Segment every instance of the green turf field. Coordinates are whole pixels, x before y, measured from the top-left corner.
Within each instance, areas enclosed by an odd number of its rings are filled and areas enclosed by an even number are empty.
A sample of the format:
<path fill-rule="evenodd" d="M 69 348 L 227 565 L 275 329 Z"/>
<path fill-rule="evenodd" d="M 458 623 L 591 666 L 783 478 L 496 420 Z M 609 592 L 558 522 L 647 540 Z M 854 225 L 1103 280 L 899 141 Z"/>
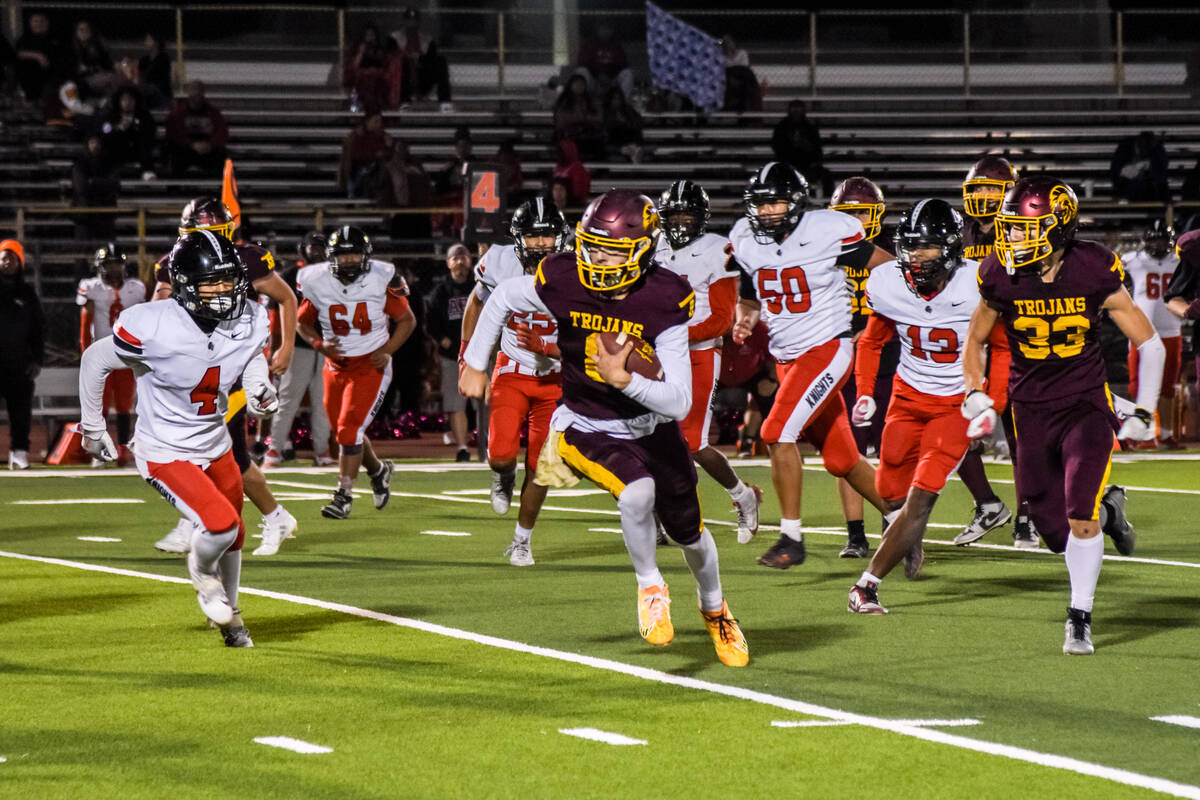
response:
<path fill-rule="evenodd" d="M 970 498 L 953 482 L 935 512 L 923 577 L 911 583 L 897 570 L 880 587 L 887 617 L 859 617 L 845 612 L 846 592 L 866 563 L 835 558 L 844 537 L 832 479 L 816 469 L 805 472 L 809 561 L 783 573 L 753 563 L 777 534 L 766 529 L 752 545 L 737 545 L 727 495 L 703 477 L 702 500 L 721 550 L 726 595 L 750 642 L 752 663 L 740 671 L 719 664 L 695 608 L 694 587 L 678 551 L 660 548 L 660 562 L 672 588 L 676 641 L 653 649 L 637 636 L 634 583 L 610 498 L 581 483 L 580 492 L 552 493 L 533 538 L 536 566 L 518 570 L 501 557 L 516 515 L 498 519 L 487 504 L 488 473 L 468 465 L 401 465 L 390 507 L 379 513 L 361 496 L 348 522 L 320 518 L 333 475 L 274 471 L 268 477 L 302 525 L 275 558 L 245 557 L 241 606 L 257 647 L 230 651 L 203 622 L 180 557 L 157 553 L 151 545 L 175 523 L 171 508 L 134 475 L 41 472 L 0 477 L 0 797 L 218 797 L 825 797 L 864 794 L 886 797 L 1123 797 L 1161 792 L 1200 799 L 1200 730 L 1150 719 L 1168 714 L 1200 719 L 1200 545 L 1198 463 L 1159 460 L 1115 465 L 1113 479 L 1130 487 L 1128 511 L 1140 534 L 1135 559 L 1106 558 L 1095 606 L 1095 657 L 1061 655 L 1068 578 L 1061 557 L 1013 550 L 1008 527 L 965 549 L 947 544 L 970 515 Z M 253 741 L 284 736 L 333 750 L 307 755 Z M 596 729 L 644 744 L 617 745 L 562 734 L 564 729 Z M 767 468 L 737 464 L 744 477 L 768 487 Z M 141 503 L 36 503 L 123 498 Z M 993 478 L 1011 478 L 1008 465 L 988 465 Z M 778 522 L 770 490 L 763 520 Z M 996 487 L 1011 502 L 1011 482 Z"/>

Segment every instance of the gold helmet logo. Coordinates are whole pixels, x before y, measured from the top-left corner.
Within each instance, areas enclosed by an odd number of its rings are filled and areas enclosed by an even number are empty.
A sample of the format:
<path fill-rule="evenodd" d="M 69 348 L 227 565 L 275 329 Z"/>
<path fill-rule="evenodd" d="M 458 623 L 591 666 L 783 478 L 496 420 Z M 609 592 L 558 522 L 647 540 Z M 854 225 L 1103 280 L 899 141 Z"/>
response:
<path fill-rule="evenodd" d="M 1050 210 L 1065 224 L 1073 220 L 1077 214 L 1078 206 L 1074 194 L 1070 188 L 1062 184 L 1059 184 L 1050 189 L 1049 196 Z"/>
<path fill-rule="evenodd" d="M 660 221 L 658 212 L 654 205 L 647 203 L 643 209 L 643 224 L 645 231 L 660 230 Z"/>

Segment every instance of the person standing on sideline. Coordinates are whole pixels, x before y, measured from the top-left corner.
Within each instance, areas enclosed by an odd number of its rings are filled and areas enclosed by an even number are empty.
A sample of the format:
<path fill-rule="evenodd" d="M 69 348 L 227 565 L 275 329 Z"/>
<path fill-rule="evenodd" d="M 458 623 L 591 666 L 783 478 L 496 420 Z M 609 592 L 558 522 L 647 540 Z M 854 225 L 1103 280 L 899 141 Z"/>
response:
<path fill-rule="evenodd" d="M 466 306 L 475 286 L 472 277 L 472 265 L 469 251 L 465 245 L 456 242 L 447 252 L 446 259 L 448 273 L 429 296 L 427 302 L 426 329 L 437 348 L 441 370 L 442 412 L 448 417 L 455 446 L 457 462 L 467 462 L 472 459 L 467 445 L 468 433 L 466 402 L 458 387 L 458 360 L 461 348 L 462 322 Z"/>
<path fill-rule="evenodd" d="M 13 470 L 28 469 L 34 383 L 44 361 L 43 313 L 34 288 L 23 279 L 24 253 L 22 244 L 14 239 L 0 240 L 0 394 L 6 403 L 10 429 L 9 468 Z"/>

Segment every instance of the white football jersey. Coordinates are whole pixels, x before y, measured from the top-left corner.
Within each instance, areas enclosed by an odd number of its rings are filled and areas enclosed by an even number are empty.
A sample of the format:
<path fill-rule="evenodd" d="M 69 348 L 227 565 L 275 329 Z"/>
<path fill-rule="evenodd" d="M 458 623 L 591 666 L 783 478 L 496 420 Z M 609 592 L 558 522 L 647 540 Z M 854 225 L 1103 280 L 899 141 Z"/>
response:
<path fill-rule="evenodd" d="M 1123 264 L 1133 283 L 1133 296 L 1135 303 L 1146 315 L 1161 337 L 1177 337 L 1181 335 L 1182 320 L 1170 311 L 1166 306 L 1163 296 L 1179 264 L 1179 259 L 1172 253 L 1161 259 L 1156 259 L 1143 251 L 1138 251 L 1123 259 Z"/>
<path fill-rule="evenodd" d="M 120 289 L 115 289 L 97 276 L 80 280 L 76 300 L 77 304 L 82 307 L 90 300 L 93 304 L 92 341 L 98 340 L 111 335 L 115 321 L 124 309 L 145 302 L 146 294 L 145 285 L 137 278 L 126 278 Z"/>
<path fill-rule="evenodd" d="M 897 375 L 907 384 L 922 393 L 938 396 L 954 396 L 963 392 L 962 350 L 965 343 L 970 319 L 980 300 L 977 275 L 979 262 L 967 260 L 957 269 L 943 290 L 928 300 L 915 294 L 910 288 L 898 263 L 894 260 L 875 266 L 866 282 L 866 302 L 874 312 L 894 323 L 897 337 L 902 341 Z"/>
<path fill-rule="evenodd" d="M 519 346 L 516 330 L 519 324 L 527 324 L 548 343 L 557 342 L 557 327 L 554 318 L 546 314 L 531 312 L 514 312 L 501 332 L 501 354 L 496 360 L 496 374 L 511 372 L 541 376 L 561 371 L 560 360 L 531 352 Z M 490 295 L 502 282 L 525 275 L 524 268 L 517 257 L 514 245 L 491 246 L 475 267 L 476 294 L 480 301 L 485 303 Z"/>
<path fill-rule="evenodd" d="M 712 313 L 709 295 L 710 286 L 720 280 L 728 278 L 739 279 L 738 271 L 729 271 L 732 251 L 728 238 L 712 233 L 705 233 L 682 248 L 673 250 L 665 235 L 659 238 L 655 259 L 657 263 L 687 279 L 695 292 L 695 310 L 688 327 L 703 323 Z M 699 350 L 722 346 L 722 337 L 716 337 L 707 340 L 690 342 L 690 350 Z"/>
<path fill-rule="evenodd" d="M 336 338 L 343 355 L 349 357 L 368 355 L 386 343 L 390 335 L 386 310 L 389 298 L 388 288 L 394 278 L 395 268 L 392 263 L 371 259 L 367 269 L 352 283 L 346 285 L 331 273 L 329 261 L 305 266 L 298 271 L 296 280 L 297 290 L 316 308 L 318 325 L 324 339 Z"/>
<path fill-rule="evenodd" d="M 746 218 L 738 219 L 729 234 L 734 256 L 754 282 L 763 320 L 768 328 L 770 354 L 778 360 L 789 361 L 809 350 L 850 331 L 852 295 L 840 259 L 865 239 L 862 224 L 853 216 L 827 209 L 814 209 L 805 212 L 794 230 L 782 243 L 763 244 L 756 241 Z"/>
<path fill-rule="evenodd" d="M 132 450 L 142 460 L 163 463 L 182 459 L 204 464 L 222 455 L 232 444 L 225 422 L 230 389 L 239 381 L 250 360 L 262 353 L 269 336 L 268 313 L 257 303 L 247 302 L 240 318 L 220 323 L 210 335 L 203 332 L 179 303 L 169 300 L 136 305 L 120 313 L 112 338 L 118 354 L 137 374 L 137 420 Z"/>

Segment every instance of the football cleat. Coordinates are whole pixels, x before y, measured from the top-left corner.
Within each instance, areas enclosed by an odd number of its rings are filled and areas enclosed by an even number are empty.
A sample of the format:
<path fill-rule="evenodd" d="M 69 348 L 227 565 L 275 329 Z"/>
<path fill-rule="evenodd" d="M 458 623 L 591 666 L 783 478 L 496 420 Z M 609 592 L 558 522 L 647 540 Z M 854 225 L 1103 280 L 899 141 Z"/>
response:
<path fill-rule="evenodd" d="M 1094 653 L 1094 647 L 1091 640 L 1091 613 L 1068 607 L 1068 613 L 1065 625 L 1065 637 L 1063 647 L 1063 653 L 1073 655 L 1089 655 Z"/>
<path fill-rule="evenodd" d="M 1020 549 L 1038 549 L 1039 545 L 1038 533 L 1034 524 L 1030 518 L 1018 516 L 1013 532 L 1013 546 Z"/>
<path fill-rule="evenodd" d="M 904 560 L 904 572 L 906 577 L 910 580 L 915 580 L 919 575 L 925 561 L 925 554 L 923 548 L 922 542 L 918 541 L 913 546 L 905 555 Z"/>
<path fill-rule="evenodd" d="M 847 610 L 852 613 L 872 615 L 884 615 L 888 613 L 887 609 L 880 604 L 878 596 L 878 585 L 870 585 L 864 587 L 857 585 L 850 588 Z"/>
<path fill-rule="evenodd" d="M 247 628 L 243 625 L 226 625 L 219 628 L 223 638 L 226 647 L 237 648 L 244 648 L 253 647 L 254 645 Z"/>
<path fill-rule="evenodd" d="M 387 505 L 390 498 L 390 483 L 394 468 L 393 462 L 389 460 L 383 460 L 379 471 L 369 476 L 372 488 L 374 506 L 377 510 L 381 510 Z"/>
<path fill-rule="evenodd" d="M 274 448 L 269 448 L 266 452 L 263 459 L 263 466 L 270 467 L 279 466 L 283 461 L 282 454 Z"/>
<path fill-rule="evenodd" d="M 314 466 L 321 467 L 337 464 L 337 459 L 330 456 L 328 452 L 317 454 L 313 457 Z"/>
<path fill-rule="evenodd" d="M 275 523 L 267 522 L 265 518 L 260 524 L 262 531 L 262 544 L 251 553 L 257 556 L 265 556 L 276 555 L 284 539 L 293 538 L 298 525 L 297 520 L 289 513 L 283 510 L 284 520 Z"/>
<path fill-rule="evenodd" d="M 348 490 L 338 489 L 330 502 L 322 508 L 321 512 L 324 517 L 332 519 L 347 519 L 350 514 L 353 498 L 351 494 Z"/>
<path fill-rule="evenodd" d="M 763 493 L 757 486 L 747 485 L 747 491 L 743 493 L 741 500 L 734 500 L 733 504 L 736 511 L 738 520 L 737 529 L 737 539 L 740 544 L 747 544 L 757 534 L 759 525 L 759 511 L 762 501 Z"/>
<path fill-rule="evenodd" d="M 785 535 L 781 535 L 778 541 L 765 553 L 757 559 L 757 563 L 764 566 L 777 569 L 787 569 L 792 566 L 802 564 L 807 556 L 803 538 L 797 541 Z"/>
<path fill-rule="evenodd" d="M 504 555 L 509 557 L 509 563 L 514 566 L 522 567 L 527 566 L 531 566 L 535 563 L 531 553 L 531 545 L 528 539 L 520 540 L 515 537 L 508 547 L 504 552 Z"/>
<path fill-rule="evenodd" d="M 1001 500 L 976 504 L 973 520 L 953 539 L 953 544 L 959 546 L 968 545 L 980 539 L 989 532 L 1006 524 L 1012 519 L 1012 512 Z"/>
<path fill-rule="evenodd" d="M 838 555 L 839 558 L 865 558 L 869 552 L 869 545 L 868 541 L 865 536 L 849 536 L 847 542 Z"/>
<path fill-rule="evenodd" d="M 8 464 L 10 470 L 25 470 L 29 468 L 28 452 L 24 450 L 10 450 Z"/>
<path fill-rule="evenodd" d="M 155 543 L 155 549 L 163 552 L 174 553 L 188 553 L 191 548 L 191 543 L 196 527 L 192 521 L 186 518 L 181 518 L 173 529 L 164 537 Z"/>
<path fill-rule="evenodd" d="M 490 495 L 492 509 L 498 515 L 504 515 L 509 509 L 511 505 L 515 483 L 515 467 L 511 472 L 493 472 Z"/>
<path fill-rule="evenodd" d="M 233 619 L 234 612 L 221 581 L 215 573 L 201 572 L 197 564 L 195 553 L 190 551 L 187 561 L 188 573 L 197 594 L 197 601 L 203 613 L 211 620 L 219 625 L 228 625 Z"/>
<path fill-rule="evenodd" d="M 675 635 L 670 616 L 670 598 L 666 583 L 660 586 L 653 586 L 638 590 L 638 613 L 639 633 L 649 643 L 656 646 L 664 646 L 670 643 Z"/>
<path fill-rule="evenodd" d="M 740 628 L 738 620 L 731 617 L 727 603 L 724 600 L 720 611 L 710 612 L 701 611 L 707 629 L 713 642 L 719 659 L 724 665 L 732 667 L 745 667 L 749 661 L 748 645 Z"/>
<path fill-rule="evenodd" d="M 1102 498 L 1102 503 L 1108 508 L 1108 516 L 1107 523 L 1104 527 L 1104 533 L 1111 537 L 1118 552 L 1124 556 L 1129 556 L 1134 552 L 1136 533 L 1133 527 L 1128 521 L 1125 514 L 1125 501 L 1126 493 L 1123 487 L 1111 484 L 1106 490 Z"/>

